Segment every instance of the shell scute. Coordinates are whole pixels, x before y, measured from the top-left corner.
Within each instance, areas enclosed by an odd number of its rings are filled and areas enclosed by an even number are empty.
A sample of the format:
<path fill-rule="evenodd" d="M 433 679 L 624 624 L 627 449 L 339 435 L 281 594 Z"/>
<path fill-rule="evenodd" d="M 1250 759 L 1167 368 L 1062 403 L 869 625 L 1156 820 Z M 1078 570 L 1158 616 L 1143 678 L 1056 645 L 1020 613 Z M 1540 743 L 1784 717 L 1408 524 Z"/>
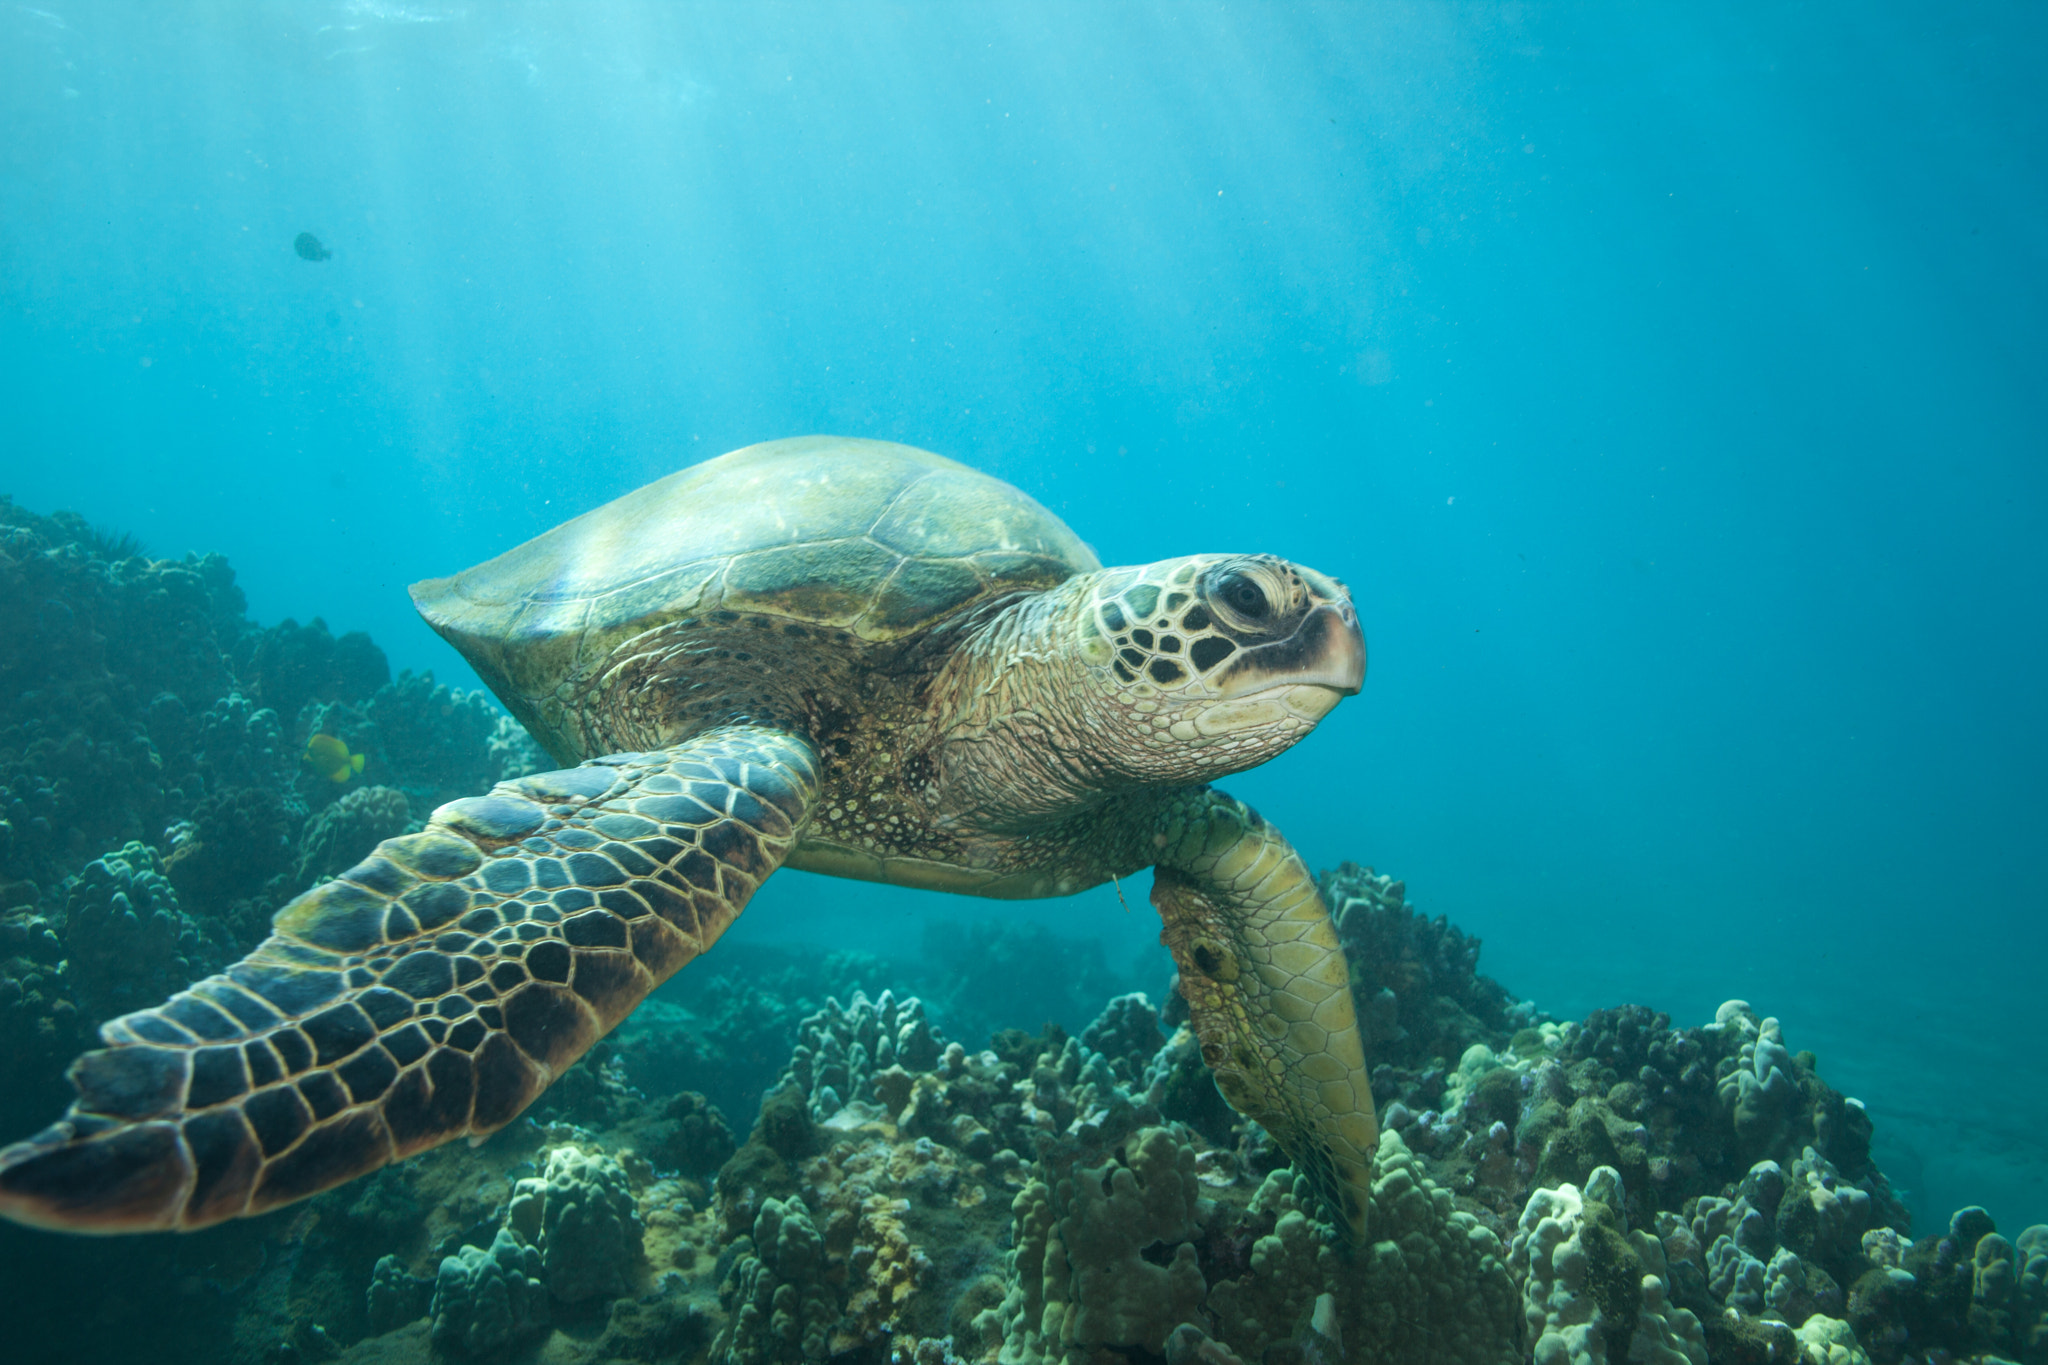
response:
<path fill-rule="evenodd" d="M 977 597 L 985 590 L 986 582 L 969 561 L 912 559 L 904 561 L 870 614 L 870 621 L 885 628 L 898 629 L 931 620 Z"/>
<path fill-rule="evenodd" d="M 735 557 L 727 571 L 723 601 L 727 609 L 740 611 L 764 609 L 819 624 L 853 625 L 870 606 L 900 564 L 901 556 L 866 539 L 845 539 L 759 550 Z"/>
<path fill-rule="evenodd" d="M 1053 513 L 1002 481 L 928 452 L 886 442 L 808 436 L 754 446 L 678 471 L 455 576 L 415 584 L 413 599 L 427 621 L 457 648 L 538 739 L 565 763 L 585 757 L 590 697 L 609 693 L 630 709 L 636 685 L 684 686 L 692 651 L 745 660 L 757 645 L 730 639 L 734 627 L 757 624 L 764 640 L 816 640 L 819 649 L 899 641 L 992 596 L 1043 589 L 1100 566 L 1094 555 Z"/>

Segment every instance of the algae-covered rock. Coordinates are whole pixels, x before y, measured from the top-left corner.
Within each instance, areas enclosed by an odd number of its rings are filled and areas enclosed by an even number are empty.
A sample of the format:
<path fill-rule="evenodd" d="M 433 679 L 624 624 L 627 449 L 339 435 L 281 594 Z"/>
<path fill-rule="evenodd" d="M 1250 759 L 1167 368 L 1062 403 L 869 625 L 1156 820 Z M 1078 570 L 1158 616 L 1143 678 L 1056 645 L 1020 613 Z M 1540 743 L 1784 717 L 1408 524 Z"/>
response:
<path fill-rule="evenodd" d="M 719 1170 L 735 1153 L 738 1146 L 722 1112 L 704 1096 L 691 1090 L 673 1096 L 661 1111 L 655 1126 L 656 1137 L 642 1152 L 657 1168 L 677 1171 L 690 1176 L 708 1176 Z"/>
<path fill-rule="evenodd" d="M 729 1237 L 739 1236 L 753 1226 L 766 1200 L 794 1198 L 800 1187 L 798 1163 L 817 1149 L 817 1133 L 804 1092 L 793 1083 L 780 1086 L 766 1097 L 748 1138 L 719 1169 L 716 1179 L 717 1202 Z"/>
<path fill-rule="evenodd" d="M 1849 1290 L 1846 1319 L 1873 1360 L 1884 1365 L 1933 1351 L 2027 1365 L 2048 1365 L 2048 1226 L 2032 1226 L 2010 1240 L 1999 1234 L 1987 1211 L 1970 1206 L 1953 1214 L 1947 1235 L 1926 1237 L 1905 1247 L 1873 1233 L 1864 1239 L 1870 1267 Z"/>

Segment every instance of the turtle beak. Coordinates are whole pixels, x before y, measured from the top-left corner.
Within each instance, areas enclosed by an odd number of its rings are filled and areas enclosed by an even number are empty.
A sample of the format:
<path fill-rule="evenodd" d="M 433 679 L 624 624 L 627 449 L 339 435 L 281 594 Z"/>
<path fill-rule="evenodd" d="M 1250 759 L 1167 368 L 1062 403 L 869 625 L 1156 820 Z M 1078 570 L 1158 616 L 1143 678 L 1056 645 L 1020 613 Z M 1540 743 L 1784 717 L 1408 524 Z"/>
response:
<path fill-rule="evenodd" d="M 1341 698 L 1358 694 L 1362 686 L 1367 662 L 1366 647 L 1349 597 L 1338 587 L 1335 600 L 1326 600 L 1311 608 L 1292 637 L 1256 649 L 1228 678 L 1222 696 L 1226 700 L 1282 686 L 1322 688 L 1336 694 L 1328 699 L 1331 707 Z"/>
<path fill-rule="evenodd" d="M 1320 621 L 1322 652 L 1320 659 L 1298 682 L 1329 687 L 1346 697 L 1357 695 L 1362 688 L 1367 662 L 1366 646 L 1348 595 L 1333 603 L 1315 609 L 1304 623 L 1301 634 L 1305 634 Z"/>

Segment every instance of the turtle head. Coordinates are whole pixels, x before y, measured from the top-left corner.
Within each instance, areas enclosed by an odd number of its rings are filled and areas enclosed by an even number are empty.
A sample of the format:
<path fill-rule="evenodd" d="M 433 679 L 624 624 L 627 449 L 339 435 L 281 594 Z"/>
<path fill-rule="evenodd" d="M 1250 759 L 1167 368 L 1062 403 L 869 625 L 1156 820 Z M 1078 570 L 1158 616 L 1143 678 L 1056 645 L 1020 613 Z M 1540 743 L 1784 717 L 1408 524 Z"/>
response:
<path fill-rule="evenodd" d="M 1090 575 L 1072 618 L 1086 679 L 1093 731 L 1108 748 L 1109 765 L 1139 781 L 1205 781 L 1253 767 L 1279 754 L 1308 733 L 1342 698 L 1360 691 L 1367 655 L 1353 604 L 1342 582 L 1270 555 L 1202 555 Z"/>

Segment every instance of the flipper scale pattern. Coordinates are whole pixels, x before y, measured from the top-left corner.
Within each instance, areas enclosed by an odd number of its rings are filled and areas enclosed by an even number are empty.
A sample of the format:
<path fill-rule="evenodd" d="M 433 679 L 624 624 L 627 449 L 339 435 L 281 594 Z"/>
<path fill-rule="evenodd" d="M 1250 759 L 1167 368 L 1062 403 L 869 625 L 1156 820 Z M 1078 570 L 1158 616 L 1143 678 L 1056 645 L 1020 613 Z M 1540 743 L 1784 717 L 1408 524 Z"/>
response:
<path fill-rule="evenodd" d="M 81 1057 L 70 1073 L 79 1096 L 59 1123 L 0 1152 L 0 1211 L 22 1222 L 81 1231 L 187 1230 L 290 1203 L 455 1136 L 484 1136 L 505 1125 L 661 982 L 714 943 L 797 840 L 818 787 L 817 759 L 807 742 L 779 731 L 739 727 L 709 732 L 666 752 L 611 755 L 566 771 L 533 775 L 439 808 L 425 831 L 384 842 L 363 862 L 283 907 L 267 940 L 244 960 L 163 1003 L 103 1025 L 103 1049 Z"/>

